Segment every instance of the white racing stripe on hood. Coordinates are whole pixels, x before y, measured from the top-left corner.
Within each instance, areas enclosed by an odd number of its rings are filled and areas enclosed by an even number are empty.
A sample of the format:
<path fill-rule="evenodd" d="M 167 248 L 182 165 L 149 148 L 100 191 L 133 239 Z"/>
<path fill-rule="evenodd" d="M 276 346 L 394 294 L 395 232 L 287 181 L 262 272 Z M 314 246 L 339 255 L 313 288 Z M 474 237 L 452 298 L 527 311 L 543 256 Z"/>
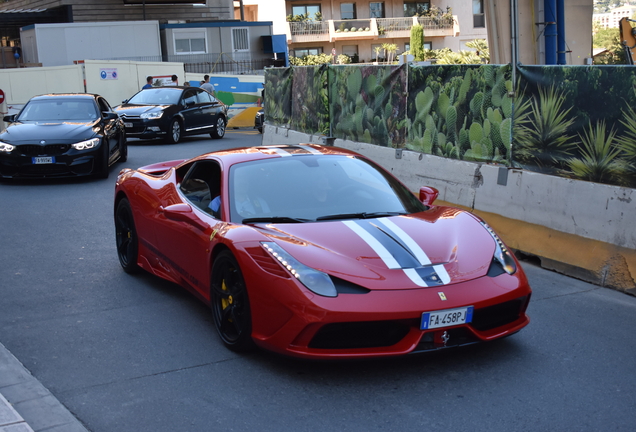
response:
<path fill-rule="evenodd" d="M 342 221 L 347 226 L 366 242 L 376 253 L 383 261 L 389 269 L 400 269 L 401 267 L 390 252 L 379 242 L 365 230 L 361 227 L 354 221 Z"/>
<path fill-rule="evenodd" d="M 274 147 L 275 148 L 268 148 L 268 150 L 272 150 L 273 151 L 279 155 L 284 157 L 288 156 L 292 156 L 292 154 L 282 149 Z"/>
<path fill-rule="evenodd" d="M 390 230 L 401 240 L 405 243 L 418 260 L 422 266 L 432 265 L 432 263 L 429 258 L 420 246 L 401 228 L 388 218 L 380 218 L 377 220 Z M 450 277 L 442 264 L 432 266 L 444 285 L 450 283 Z"/>

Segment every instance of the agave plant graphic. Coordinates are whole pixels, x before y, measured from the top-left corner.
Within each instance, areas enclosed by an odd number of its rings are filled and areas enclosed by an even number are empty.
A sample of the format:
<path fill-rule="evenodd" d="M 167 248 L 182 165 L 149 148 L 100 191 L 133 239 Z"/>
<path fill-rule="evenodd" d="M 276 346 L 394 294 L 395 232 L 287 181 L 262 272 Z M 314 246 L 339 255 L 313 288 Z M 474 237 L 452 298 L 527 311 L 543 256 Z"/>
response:
<path fill-rule="evenodd" d="M 621 149 L 614 145 L 615 141 L 615 129 L 606 132 L 606 125 L 604 121 L 598 121 L 594 127 L 590 122 L 588 129 L 583 131 L 583 134 L 579 134 L 581 141 L 581 158 L 570 158 L 567 163 L 573 177 L 584 180 L 602 183 L 615 183 L 620 181 L 624 174 L 625 168 L 625 163 L 619 157 Z"/>
<path fill-rule="evenodd" d="M 566 99 L 561 93 L 553 88 L 545 89 L 539 88 L 538 97 L 531 100 L 528 113 L 524 113 L 523 121 L 515 126 L 516 157 L 520 162 L 530 165 L 535 165 L 542 168 L 556 168 L 571 157 L 574 145 L 571 141 L 572 136 L 567 133 L 574 120 L 567 117 L 572 108 L 563 109 L 563 105 Z"/>

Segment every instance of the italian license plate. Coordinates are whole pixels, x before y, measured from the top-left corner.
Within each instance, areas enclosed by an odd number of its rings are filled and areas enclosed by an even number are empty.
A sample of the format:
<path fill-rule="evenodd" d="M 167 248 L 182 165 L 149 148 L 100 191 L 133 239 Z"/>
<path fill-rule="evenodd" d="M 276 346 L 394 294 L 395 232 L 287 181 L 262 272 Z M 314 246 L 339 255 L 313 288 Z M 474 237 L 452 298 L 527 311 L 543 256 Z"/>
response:
<path fill-rule="evenodd" d="M 429 312 L 422 313 L 421 328 L 423 330 L 453 326 L 472 322 L 473 311 L 474 307 L 472 305 L 467 307 Z"/>
<path fill-rule="evenodd" d="M 132 128 L 133 126 L 133 124 L 129 122 L 124 122 L 124 126 L 127 128 Z"/>
<path fill-rule="evenodd" d="M 32 163 L 35 164 L 51 164 L 55 163 L 55 157 L 32 157 Z"/>

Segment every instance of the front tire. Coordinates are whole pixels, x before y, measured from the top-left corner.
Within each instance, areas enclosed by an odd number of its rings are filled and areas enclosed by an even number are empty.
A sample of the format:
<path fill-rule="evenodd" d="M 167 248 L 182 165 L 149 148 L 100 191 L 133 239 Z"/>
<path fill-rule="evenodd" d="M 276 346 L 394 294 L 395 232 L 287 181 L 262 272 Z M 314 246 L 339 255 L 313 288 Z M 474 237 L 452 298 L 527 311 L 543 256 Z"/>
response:
<path fill-rule="evenodd" d="M 234 256 L 229 250 L 220 253 L 214 262 L 211 278 L 210 304 L 216 329 L 222 341 L 227 348 L 235 352 L 247 351 L 253 348 L 254 344 L 251 335 L 251 315 L 248 295 L 242 273 Z"/>
<path fill-rule="evenodd" d="M 181 140 L 182 136 L 182 129 L 181 122 L 177 119 L 173 119 L 170 124 L 166 138 L 166 141 L 171 144 L 176 144 Z"/>
<path fill-rule="evenodd" d="M 216 122 L 216 126 L 215 130 L 210 133 L 210 136 L 215 139 L 220 139 L 224 137 L 226 129 L 226 124 L 225 120 L 223 116 L 219 115 Z"/>
<path fill-rule="evenodd" d="M 137 264 L 138 250 L 138 237 L 136 231 L 132 210 L 128 198 L 122 198 L 116 207 L 115 216 L 116 240 L 117 252 L 120 263 L 125 272 L 131 274 L 136 273 L 139 269 Z"/>

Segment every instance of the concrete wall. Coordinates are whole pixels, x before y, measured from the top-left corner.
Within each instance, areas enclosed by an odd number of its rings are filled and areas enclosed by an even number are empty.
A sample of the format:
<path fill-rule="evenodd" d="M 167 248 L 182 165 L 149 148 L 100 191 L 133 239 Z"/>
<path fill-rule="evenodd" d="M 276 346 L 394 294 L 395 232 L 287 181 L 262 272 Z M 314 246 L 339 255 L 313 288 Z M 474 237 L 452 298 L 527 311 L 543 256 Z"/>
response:
<path fill-rule="evenodd" d="M 416 152 L 336 139 L 333 145 L 350 149 L 365 155 L 389 170 L 414 191 L 425 185 L 432 186 L 440 190 L 439 201 L 466 208 L 483 217 L 495 228 L 510 247 L 527 254 L 539 257 L 543 266 L 601 285 L 636 294 L 636 230 L 633 225 L 636 220 L 636 190 L 569 179 L 492 165 L 447 159 Z M 265 124 L 263 144 L 293 143 L 308 142 L 323 144 L 324 137 L 306 134 Z"/>

